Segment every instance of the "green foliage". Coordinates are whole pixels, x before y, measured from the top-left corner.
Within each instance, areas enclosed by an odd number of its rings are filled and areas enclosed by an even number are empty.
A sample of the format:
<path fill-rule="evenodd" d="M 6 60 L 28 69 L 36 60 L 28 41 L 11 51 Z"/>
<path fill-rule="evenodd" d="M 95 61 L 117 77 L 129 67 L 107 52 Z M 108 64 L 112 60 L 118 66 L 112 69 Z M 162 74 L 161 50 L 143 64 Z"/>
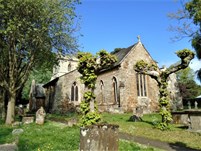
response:
<path fill-rule="evenodd" d="M 194 72 L 189 66 L 188 68 L 187 68 L 176 73 L 177 75 L 178 87 L 180 91 L 181 96 L 185 99 L 190 98 L 194 98 L 199 95 L 200 95 L 201 91 L 201 86 L 197 84 L 194 80 L 195 73 Z"/>
<path fill-rule="evenodd" d="M 118 60 L 116 58 L 114 55 L 110 54 L 105 50 L 102 50 L 97 53 L 97 54 L 99 57 L 100 61 L 99 66 L 99 70 L 104 69 L 109 67 Z"/>
<path fill-rule="evenodd" d="M 29 76 L 28 79 L 25 84 L 23 88 L 22 94 L 22 98 L 27 100 L 29 99 L 29 95 L 32 81 L 33 79 L 37 82 L 35 83 L 39 83 L 43 84 L 47 82 L 51 79 L 52 73 L 52 67 L 41 66 L 40 69 L 38 66 L 38 69 L 32 71 Z"/>
<path fill-rule="evenodd" d="M 72 1 L 66 0 L 0 0 L 0 46 L 0 86 L 4 88 L 8 95 L 8 101 L 15 101 L 15 97 L 17 93 L 23 88 L 28 78 L 31 71 L 42 65 L 51 63 L 55 63 L 57 60 L 55 53 L 56 51 L 62 54 L 69 53 L 73 52 L 77 50 L 77 42 L 74 36 L 74 21 L 76 16 L 75 11 L 75 7 L 79 2 L 79 0 L 74 0 Z M 8 114 L 6 122 L 10 125 L 13 120 L 14 116 L 14 110 L 13 106 L 9 105 L 7 111 L 11 113 Z"/>
<path fill-rule="evenodd" d="M 90 102 L 90 101 L 95 99 L 95 96 L 93 92 L 89 91 L 88 91 L 84 93 L 84 99 L 86 102 Z"/>
<path fill-rule="evenodd" d="M 194 53 L 188 49 L 185 49 L 181 50 L 176 52 L 176 53 L 179 58 L 183 59 L 187 57 L 193 56 L 194 58 Z"/>
<path fill-rule="evenodd" d="M 84 115 L 86 115 L 89 111 L 90 113 L 89 102 L 86 102 L 84 99 L 80 104 L 80 110 L 83 116 Z"/>
<path fill-rule="evenodd" d="M 80 122 L 80 126 L 86 126 L 95 124 L 99 122 L 100 122 L 101 119 L 101 115 L 96 111 L 94 112 L 89 112 L 81 117 Z"/>
<path fill-rule="evenodd" d="M 136 70 L 143 70 L 147 68 L 148 67 L 148 63 L 147 63 L 143 60 L 141 60 L 137 62 L 134 67 L 138 69 Z"/>
<path fill-rule="evenodd" d="M 189 68 L 191 67 L 186 67 L 188 68 L 181 70 L 177 72 L 176 71 L 177 81 L 183 83 L 184 83 L 188 81 L 189 80 L 194 80 L 195 74 L 193 70 L 194 69 Z"/>
<path fill-rule="evenodd" d="M 80 72 L 82 76 L 81 77 L 82 82 L 89 88 L 90 88 L 94 89 L 95 87 L 95 83 L 97 78 L 96 71 L 97 66 L 96 59 L 92 54 L 88 53 L 79 52 L 78 55 L 79 62 L 78 67 L 78 72 Z"/>
<path fill-rule="evenodd" d="M 101 117 L 99 113 L 98 112 L 97 107 L 93 108 L 94 109 L 90 108 L 90 103 L 93 103 L 92 107 L 93 105 L 94 107 L 95 97 L 94 92 L 96 81 L 98 74 L 102 69 L 110 67 L 116 60 L 116 58 L 112 55 L 108 53 L 104 50 L 99 51 L 96 56 L 94 56 L 90 53 L 79 52 L 78 55 L 79 62 L 77 70 L 81 73 L 81 80 L 90 91 L 85 92 L 84 95 L 84 99 L 81 103 L 80 105 L 82 116 L 80 120 L 80 125 L 83 126 L 88 125 L 95 124 L 101 120 Z"/>
<path fill-rule="evenodd" d="M 134 66 L 134 69 L 145 71 L 149 70 L 152 71 L 156 71 L 158 67 L 154 64 L 151 63 L 151 64 L 146 63 L 144 60 L 142 60 L 138 61 Z"/>
<path fill-rule="evenodd" d="M 193 19 L 194 23 L 195 24 L 201 26 L 201 21 L 200 23 L 201 15 L 201 4 L 200 0 L 192 0 L 190 1 L 185 4 L 185 8 L 189 13 L 189 17 Z"/>

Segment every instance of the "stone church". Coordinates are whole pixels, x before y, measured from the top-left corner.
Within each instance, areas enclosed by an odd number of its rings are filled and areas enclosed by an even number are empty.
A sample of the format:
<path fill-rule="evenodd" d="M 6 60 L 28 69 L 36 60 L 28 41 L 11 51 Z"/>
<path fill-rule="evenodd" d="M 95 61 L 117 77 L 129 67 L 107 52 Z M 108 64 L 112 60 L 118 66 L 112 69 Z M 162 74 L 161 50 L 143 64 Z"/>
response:
<path fill-rule="evenodd" d="M 138 42 L 127 48 L 120 49 L 112 53 L 117 57 L 117 61 L 110 69 L 102 71 L 98 76 L 96 83 L 96 87 L 95 91 L 98 108 L 101 112 L 105 111 L 112 112 L 131 112 L 135 111 L 138 107 L 143 108 L 143 112 L 146 113 L 154 112 L 158 110 L 158 90 L 157 83 L 149 76 L 140 74 L 134 71 L 133 67 L 136 62 L 140 60 L 144 60 L 149 63 L 156 63 L 147 50 L 143 44 L 139 40 Z M 45 107 L 47 112 L 55 112 L 59 110 L 59 106 L 62 101 L 67 101 L 75 106 L 78 106 L 82 100 L 85 89 L 84 85 L 81 82 L 79 77 L 81 76 L 76 68 L 78 63 L 78 59 L 74 57 L 67 56 L 60 59 L 59 65 L 53 69 L 53 75 L 51 80 L 47 83 L 42 86 L 45 88 L 46 95 L 45 102 Z M 176 88 L 173 89 L 169 90 L 175 93 L 173 93 L 175 96 Z M 174 85 L 174 83 L 170 82 L 170 85 Z M 170 98 L 174 98 L 174 96 Z"/>

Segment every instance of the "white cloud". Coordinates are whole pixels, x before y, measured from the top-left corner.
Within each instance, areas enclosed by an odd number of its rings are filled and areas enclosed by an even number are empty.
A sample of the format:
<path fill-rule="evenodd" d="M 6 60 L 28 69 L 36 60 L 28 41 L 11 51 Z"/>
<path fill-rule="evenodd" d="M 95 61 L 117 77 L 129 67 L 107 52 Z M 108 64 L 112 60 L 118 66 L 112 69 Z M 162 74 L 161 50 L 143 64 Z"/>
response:
<path fill-rule="evenodd" d="M 193 69 L 195 71 L 199 70 L 201 67 L 201 61 L 200 61 L 196 58 L 192 60 L 189 65 L 191 69 Z"/>

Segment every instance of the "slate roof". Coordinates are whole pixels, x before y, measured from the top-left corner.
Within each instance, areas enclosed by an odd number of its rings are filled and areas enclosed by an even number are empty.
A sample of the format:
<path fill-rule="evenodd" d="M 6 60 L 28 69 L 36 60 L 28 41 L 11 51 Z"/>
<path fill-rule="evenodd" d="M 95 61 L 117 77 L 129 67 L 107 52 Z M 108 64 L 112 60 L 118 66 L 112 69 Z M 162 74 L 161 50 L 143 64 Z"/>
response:
<path fill-rule="evenodd" d="M 137 43 L 127 48 L 124 48 L 113 54 L 117 57 L 117 62 L 114 63 L 113 67 L 115 67 L 119 65 L 120 65 L 123 60 L 127 55 L 133 47 L 137 45 Z"/>

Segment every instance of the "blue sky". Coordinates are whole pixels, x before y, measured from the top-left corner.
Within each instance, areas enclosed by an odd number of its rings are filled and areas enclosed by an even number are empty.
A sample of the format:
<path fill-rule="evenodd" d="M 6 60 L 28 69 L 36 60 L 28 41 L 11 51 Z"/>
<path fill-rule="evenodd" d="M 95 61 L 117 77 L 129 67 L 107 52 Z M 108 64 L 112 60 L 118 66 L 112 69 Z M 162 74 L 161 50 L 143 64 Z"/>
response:
<path fill-rule="evenodd" d="M 165 65 L 168 66 L 178 61 L 180 59 L 176 56 L 175 52 L 182 49 L 187 48 L 193 50 L 190 43 L 189 39 L 182 39 L 181 41 L 173 42 L 171 40 L 177 33 L 170 32 L 168 29 L 170 25 L 177 25 L 179 22 L 176 20 L 171 19 L 167 17 L 168 13 L 176 12 L 181 6 L 180 2 L 175 0 L 82 0 L 82 4 L 77 7 L 77 15 L 81 17 L 80 25 L 81 27 L 80 32 L 84 36 L 79 38 L 80 48 L 81 51 L 90 52 L 94 54 L 100 50 L 104 49 L 110 52 L 117 48 L 126 48 L 132 45 L 137 42 L 137 36 L 140 35 L 141 41 L 154 59 L 159 63 L 159 66 Z M 194 59 L 191 64 L 191 67 L 195 70 L 201 67 L 201 63 L 196 59 Z"/>

